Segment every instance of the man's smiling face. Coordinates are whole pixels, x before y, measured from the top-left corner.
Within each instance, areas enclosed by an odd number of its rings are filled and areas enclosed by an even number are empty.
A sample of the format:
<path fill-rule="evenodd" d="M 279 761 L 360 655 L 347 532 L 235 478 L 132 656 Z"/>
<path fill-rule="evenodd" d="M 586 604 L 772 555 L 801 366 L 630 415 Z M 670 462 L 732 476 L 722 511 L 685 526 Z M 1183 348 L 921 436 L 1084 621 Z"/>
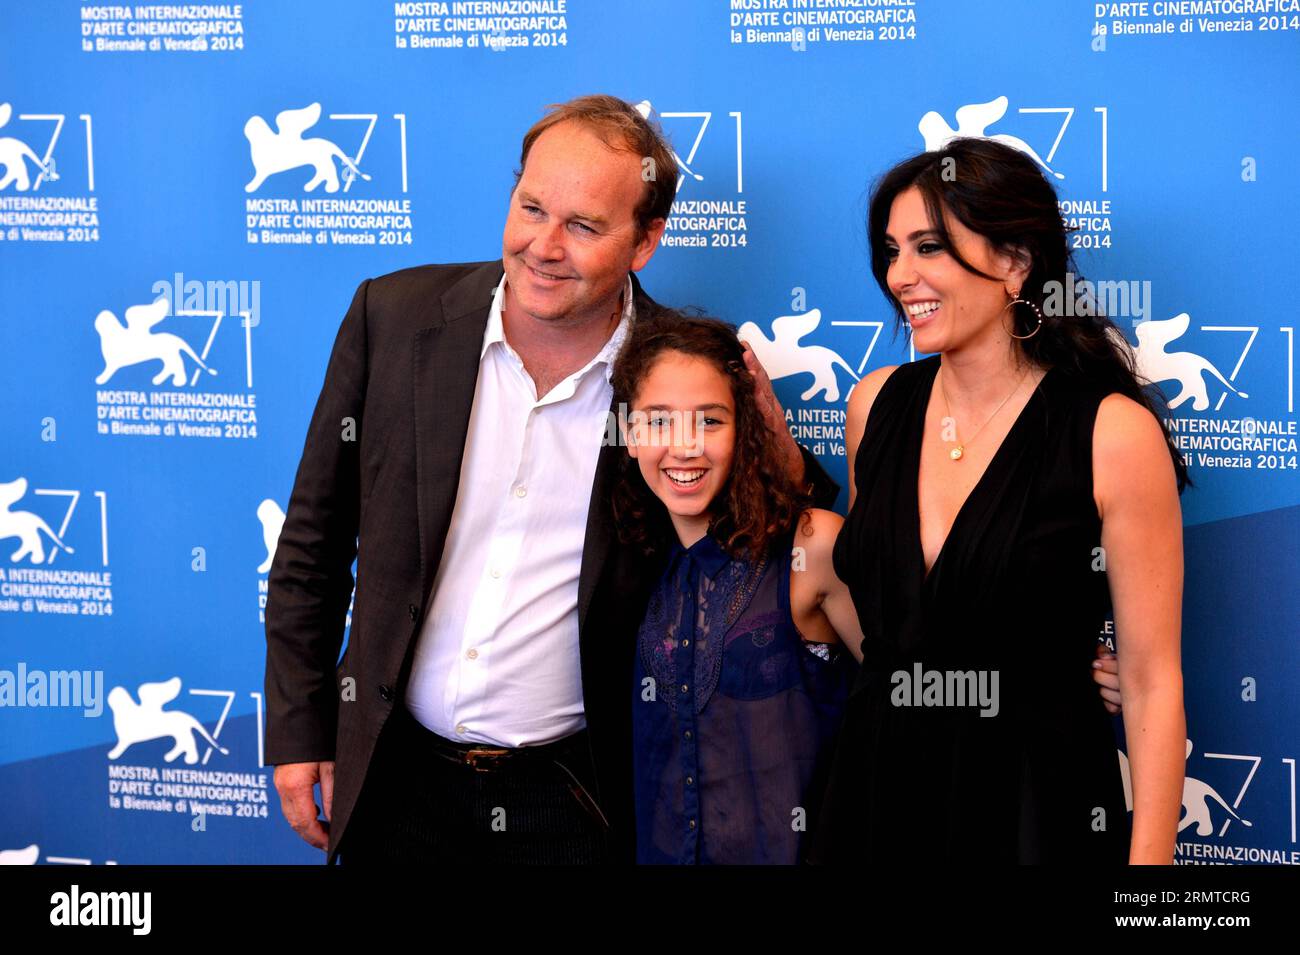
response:
<path fill-rule="evenodd" d="M 547 129 L 534 142 L 511 200 L 503 237 L 503 258 L 511 307 L 542 321 L 582 322 L 614 308 L 629 272 L 642 268 L 653 254 L 662 226 L 641 234 L 634 213 L 644 194 L 640 156 L 610 147 L 594 132 L 577 122 L 567 121 Z"/>

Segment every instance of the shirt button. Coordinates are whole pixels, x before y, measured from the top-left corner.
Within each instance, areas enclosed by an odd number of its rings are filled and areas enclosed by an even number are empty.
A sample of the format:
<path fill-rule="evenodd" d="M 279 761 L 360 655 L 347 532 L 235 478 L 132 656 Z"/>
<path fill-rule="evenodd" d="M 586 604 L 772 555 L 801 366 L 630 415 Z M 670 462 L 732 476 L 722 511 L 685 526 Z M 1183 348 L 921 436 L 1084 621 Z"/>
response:
<path fill-rule="evenodd" d="M 468 650 L 466 655 L 468 659 L 473 660 L 478 657 L 478 653 L 477 649 L 472 648 Z"/>
<path fill-rule="evenodd" d="M 466 728 L 464 724 L 458 724 L 455 729 L 458 734 L 462 735 L 466 732 Z"/>
<path fill-rule="evenodd" d="M 687 684 L 682 684 L 681 689 L 681 693 L 686 694 L 687 693 L 689 688 Z"/>
<path fill-rule="evenodd" d="M 692 733 L 690 730 L 686 730 L 683 735 L 685 739 L 692 739 Z"/>
<path fill-rule="evenodd" d="M 493 568 L 490 572 L 490 576 L 495 579 L 501 578 L 501 572 L 498 568 Z"/>
<path fill-rule="evenodd" d="M 681 639 L 681 647 L 688 647 L 690 642 L 689 639 Z"/>
<path fill-rule="evenodd" d="M 520 498 L 525 497 L 527 492 L 526 487 L 520 486 L 515 489 L 515 495 Z"/>
<path fill-rule="evenodd" d="M 692 819 L 688 823 L 689 828 L 693 830 L 696 828 L 696 820 Z"/>
<path fill-rule="evenodd" d="M 686 783 L 689 787 L 689 785 L 693 785 L 693 777 L 691 776 L 687 776 L 686 779 Z"/>

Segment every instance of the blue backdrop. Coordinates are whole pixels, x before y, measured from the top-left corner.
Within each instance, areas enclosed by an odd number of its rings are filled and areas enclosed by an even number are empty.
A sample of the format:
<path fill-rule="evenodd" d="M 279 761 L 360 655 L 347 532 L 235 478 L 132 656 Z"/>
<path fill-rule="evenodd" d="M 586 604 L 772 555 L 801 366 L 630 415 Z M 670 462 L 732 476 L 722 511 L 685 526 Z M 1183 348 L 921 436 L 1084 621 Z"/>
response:
<path fill-rule="evenodd" d="M 1168 414 L 1198 487 L 1186 494 L 1184 660 L 1190 751 L 1179 861 L 1297 863 L 1296 760 L 1300 755 L 1296 322 L 1286 289 L 1297 279 L 1295 154 L 1300 145 L 1300 0 L 1102 4 L 1077 0 L 515 0 L 435 3 L 331 0 L 123 7 L 55 0 L 3 6 L 0 27 L 0 705 L 0 862 L 301 862 L 321 859 L 286 827 L 262 752 L 265 574 L 333 337 L 360 280 L 413 264 L 497 257 L 520 136 L 548 104 L 589 92 L 613 92 L 655 114 L 671 137 L 680 162 L 678 202 L 661 248 L 641 277 L 653 297 L 752 324 L 795 432 L 844 483 L 844 400 L 857 377 L 911 356 L 870 276 L 863 218 L 869 182 L 895 162 L 956 133 L 995 136 L 1034 155 L 1057 184 L 1085 276 L 1104 283 L 1112 313 L 1175 405 Z"/>

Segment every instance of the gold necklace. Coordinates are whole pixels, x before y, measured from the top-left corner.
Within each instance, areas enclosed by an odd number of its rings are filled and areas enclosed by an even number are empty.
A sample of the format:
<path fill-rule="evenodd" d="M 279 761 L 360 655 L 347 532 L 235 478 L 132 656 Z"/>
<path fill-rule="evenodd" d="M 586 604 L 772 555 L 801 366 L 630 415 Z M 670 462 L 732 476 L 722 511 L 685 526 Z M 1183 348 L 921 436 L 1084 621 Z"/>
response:
<path fill-rule="evenodd" d="M 967 442 L 961 442 L 959 438 L 957 446 L 950 450 L 949 455 L 952 460 L 959 461 L 964 456 L 965 444 L 973 442 L 1016 392 L 1029 372 L 1028 367 L 1011 391 Z M 956 434 L 956 422 L 951 413 L 950 403 L 943 383 L 942 366 L 936 374 L 939 379 L 939 386 L 944 399 L 947 416 L 953 423 L 954 434 Z"/>

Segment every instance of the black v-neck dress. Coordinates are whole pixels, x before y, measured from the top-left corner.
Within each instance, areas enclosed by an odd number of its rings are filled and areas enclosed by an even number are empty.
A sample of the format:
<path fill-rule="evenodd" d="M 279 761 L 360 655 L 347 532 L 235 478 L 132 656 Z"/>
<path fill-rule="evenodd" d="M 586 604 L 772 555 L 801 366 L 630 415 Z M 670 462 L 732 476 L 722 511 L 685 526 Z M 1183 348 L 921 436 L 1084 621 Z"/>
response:
<path fill-rule="evenodd" d="M 848 701 L 810 862 L 933 862 L 1124 863 L 1130 831 L 1112 722 L 1089 669 L 1111 608 L 1092 482 L 1092 432 L 1102 390 L 1056 367 L 1045 374 L 960 511 L 928 576 L 920 539 L 917 481 L 926 408 L 940 360 L 937 356 L 898 367 L 885 382 L 873 404 L 855 463 L 857 498 L 833 549 L 835 571 L 850 588 L 865 636 L 863 667 Z"/>

